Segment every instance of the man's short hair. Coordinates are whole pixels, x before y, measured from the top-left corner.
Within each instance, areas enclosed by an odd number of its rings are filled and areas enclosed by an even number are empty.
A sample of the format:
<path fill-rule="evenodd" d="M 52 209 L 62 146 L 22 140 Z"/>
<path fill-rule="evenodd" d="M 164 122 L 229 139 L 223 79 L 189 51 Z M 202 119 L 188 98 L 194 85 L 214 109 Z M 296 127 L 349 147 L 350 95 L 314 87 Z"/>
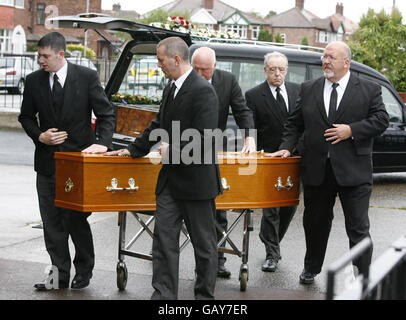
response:
<path fill-rule="evenodd" d="M 195 50 L 191 58 L 191 60 L 192 64 L 196 55 L 202 52 L 209 55 L 214 67 L 216 63 L 216 54 L 214 50 L 212 48 L 203 46 L 204 47 L 200 47 Z"/>
<path fill-rule="evenodd" d="M 55 51 L 56 52 L 62 51 L 66 51 L 66 42 L 64 36 L 58 32 L 51 32 L 42 37 L 38 42 L 38 47 L 40 48 L 44 48 L 48 47 Z"/>
<path fill-rule="evenodd" d="M 288 66 L 288 58 L 283 54 L 279 52 L 275 51 L 273 52 L 267 53 L 264 57 L 264 66 L 266 67 L 268 65 L 268 61 L 272 58 L 274 57 L 278 57 L 284 59 L 286 62 L 286 66 Z"/>
<path fill-rule="evenodd" d="M 189 61 L 189 49 L 185 41 L 178 37 L 170 37 L 160 41 L 157 46 L 157 50 L 160 46 L 164 46 L 165 50 L 164 51 L 165 55 L 169 57 L 173 57 L 176 55 L 180 56 L 181 60 L 184 61 Z"/>

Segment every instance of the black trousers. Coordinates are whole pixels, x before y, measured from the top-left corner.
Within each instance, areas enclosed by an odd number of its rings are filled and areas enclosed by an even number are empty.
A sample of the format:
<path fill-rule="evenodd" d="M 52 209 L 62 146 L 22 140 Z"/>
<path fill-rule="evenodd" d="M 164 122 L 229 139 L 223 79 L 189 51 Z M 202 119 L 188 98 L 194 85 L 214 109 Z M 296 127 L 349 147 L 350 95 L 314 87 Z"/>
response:
<path fill-rule="evenodd" d="M 36 183 L 39 202 L 39 206 L 43 227 L 44 237 L 46 249 L 50 256 L 52 265 L 57 266 L 59 273 L 59 282 L 69 284 L 71 263 L 68 240 L 70 235 L 75 248 L 75 256 L 73 262 L 76 272 L 85 276 L 91 275 L 94 267 L 94 251 L 93 240 L 90 226 L 87 220 L 91 213 L 84 213 L 62 208 L 55 207 L 54 203 L 55 197 L 55 175 L 50 176 L 44 175 L 38 173 Z"/>
<path fill-rule="evenodd" d="M 340 199 L 344 213 L 346 233 L 349 239 L 349 244 L 350 248 L 357 244 L 365 238 L 370 236 L 369 231 L 370 224 L 368 214 L 369 202 L 372 189 L 372 185 L 368 183 L 356 186 L 345 187 L 338 185 L 332 168 L 329 160 L 327 160 L 325 178 L 322 185 L 318 186 L 314 186 L 304 185 L 304 204 L 305 208 L 304 213 L 303 220 L 306 242 L 306 252 L 304 262 L 304 266 L 307 271 L 317 274 L 321 272 L 333 219 L 333 209 L 337 193 Z M 360 259 L 358 259 L 352 263 L 359 268 L 365 268 Z M 371 263 L 372 250 L 369 250 L 365 264 Z"/>
<path fill-rule="evenodd" d="M 156 198 L 156 208 L 153 245 L 153 270 L 152 285 L 155 290 L 151 299 L 167 300 L 176 300 L 178 296 L 179 268 L 179 239 L 182 223 L 184 221 L 188 230 L 194 250 L 196 270 L 196 279 L 194 291 L 195 299 L 214 299 L 214 293 L 216 280 L 217 266 L 217 248 L 215 224 L 215 203 L 214 199 L 208 200 L 176 200 L 172 198 L 167 184 Z"/>
<path fill-rule="evenodd" d="M 262 217 L 259 236 L 262 242 L 264 243 L 266 252 L 266 259 L 272 259 L 277 261 L 281 258 L 280 253 L 280 243 L 282 240 L 296 211 L 297 206 L 291 206 L 287 207 L 264 208 Z"/>
<path fill-rule="evenodd" d="M 227 211 L 225 210 L 216 210 L 216 215 L 215 215 L 217 223 L 219 224 L 224 231 L 227 231 L 228 224 L 227 217 Z M 224 256 L 224 252 L 218 252 L 218 256 L 219 264 L 223 266 L 226 260 Z M 217 237 L 217 242 L 219 242 L 223 236 L 223 235 L 220 231 L 219 233 L 216 227 Z M 226 240 L 221 246 L 221 247 L 225 247 L 226 244 Z"/>

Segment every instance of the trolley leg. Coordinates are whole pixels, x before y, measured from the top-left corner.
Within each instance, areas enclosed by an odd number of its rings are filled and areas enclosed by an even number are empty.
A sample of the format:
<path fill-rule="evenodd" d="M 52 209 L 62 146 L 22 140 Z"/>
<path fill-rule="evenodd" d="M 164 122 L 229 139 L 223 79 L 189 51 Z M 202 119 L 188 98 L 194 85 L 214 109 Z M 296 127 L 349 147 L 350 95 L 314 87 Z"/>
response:
<path fill-rule="evenodd" d="M 245 291 L 246 289 L 249 276 L 248 260 L 249 246 L 249 234 L 252 229 L 253 224 L 252 223 L 252 210 L 248 209 L 246 209 L 244 220 L 243 240 L 242 247 L 242 264 L 241 264 L 239 277 L 240 283 L 240 291 Z"/>
<path fill-rule="evenodd" d="M 118 261 L 116 269 L 117 275 L 117 286 L 120 290 L 124 290 L 126 286 L 128 277 L 128 273 L 125 262 L 124 261 L 124 255 L 121 251 L 125 250 L 125 243 L 126 221 L 127 213 L 126 211 L 122 211 L 118 213 L 119 217 L 119 244 Z"/>

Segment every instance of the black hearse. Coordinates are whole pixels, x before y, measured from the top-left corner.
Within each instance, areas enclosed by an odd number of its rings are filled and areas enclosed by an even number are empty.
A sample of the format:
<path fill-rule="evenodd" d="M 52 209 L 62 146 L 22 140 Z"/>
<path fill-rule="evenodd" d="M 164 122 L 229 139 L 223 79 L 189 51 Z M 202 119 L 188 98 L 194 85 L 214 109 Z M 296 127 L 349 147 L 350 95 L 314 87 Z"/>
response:
<path fill-rule="evenodd" d="M 171 36 L 181 36 L 189 46 L 191 53 L 199 46 L 209 46 L 215 50 L 218 62 L 217 67 L 234 73 L 244 93 L 249 89 L 264 81 L 263 62 L 264 55 L 269 52 L 276 51 L 282 52 L 288 57 L 289 63 L 288 81 L 299 83 L 322 76 L 321 62 L 320 58 L 323 53 L 312 51 L 316 48 L 282 44 L 283 45 L 235 40 L 226 42 L 226 40 L 200 39 L 191 38 L 189 34 L 158 28 L 120 19 L 109 17 L 98 17 L 91 14 L 86 15 L 59 17 L 52 19 L 62 28 L 77 28 L 98 30 L 107 29 L 130 33 L 133 39 L 126 44 L 105 87 L 106 93 L 112 100 L 118 111 L 127 110 L 126 112 L 118 112 L 116 133 L 114 135 L 115 148 L 121 148 L 126 145 L 140 134 L 140 129 L 135 127 L 139 121 L 130 117 L 129 108 L 137 108 L 130 103 L 145 103 L 137 97 L 151 97 L 152 104 L 139 108 L 152 115 L 158 110 L 159 106 L 155 104 L 162 92 L 161 87 L 153 84 L 149 87 L 145 87 L 145 81 L 138 87 L 136 78 L 128 76 L 139 62 L 156 59 L 156 43 L 162 39 Z M 361 76 L 377 83 L 382 87 L 382 94 L 385 105 L 390 117 L 390 126 L 383 134 L 375 139 L 373 154 L 374 172 L 395 172 L 406 171 L 406 106 L 392 85 L 382 74 L 367 66 L 353 61 L 351 65 L 351 71 Z M 150 79 L 156 79 L 157 70 L 154 63 L 153 68 L 144 67 L 144 72 L 156 76 Z M 235 128 L 235 122 L 230 114 L 229 127 Z M 129 84 L 127 79 L 133 79 L 134 83 Z"/>

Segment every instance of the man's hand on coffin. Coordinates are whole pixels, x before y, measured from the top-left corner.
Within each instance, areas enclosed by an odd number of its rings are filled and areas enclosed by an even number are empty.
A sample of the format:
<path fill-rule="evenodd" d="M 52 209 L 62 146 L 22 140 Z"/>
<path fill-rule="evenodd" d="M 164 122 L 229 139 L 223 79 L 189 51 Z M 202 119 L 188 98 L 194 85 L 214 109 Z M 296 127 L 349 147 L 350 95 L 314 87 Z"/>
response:
<path fill-rule="evenodd" d="M 159 145 L 158 151 L 162 158 L 164 159 L 166 155 L 167 150 L 169 146 L 169 144 L 165 142 L 161 142 L 160 147 Z"/>
<path fill-rule="evenodd" d="M 130 153 L 128 149 L 121 149 L 117 150 L 104 153 L 104 155 L 109 156 L 130 156 Z"/>
<path fill-rule="evenodd" d="M 244 145 L 242 151 L 241 149 L 241 153 L 252 153 L 256 152 L 256 146 L 255 139 L 252 137 L 246 137 L 244 141 Z"/>
<path fill-rule="evenodd" d="M 39 139 L 40 142 L 45 144 L 48 145 L 57 145 L 61 144 L 67 139 L 68 135 L 66 131 L 60 131 L 59 132 L 57 128 L 51 128 L 46 131 L 40 134 Z"/>
<path fill-rule="evenodd" d="M 265 153 L 265 156 L 268 157 L 279 157 L 286 158 L 290 156 L 291 155 L 290 151 L 286 150 L 279 150 L 279 151 L 272 153 Z"/>
<path fill-rule="evenodd" d="M 81 151 L 81 152 L 86 153 L 93 153 L 91 154 L 100 153 L 104 153 L 109 149 L 106 146 L 97 144 L 92 144 L 92 145 Z"/>

